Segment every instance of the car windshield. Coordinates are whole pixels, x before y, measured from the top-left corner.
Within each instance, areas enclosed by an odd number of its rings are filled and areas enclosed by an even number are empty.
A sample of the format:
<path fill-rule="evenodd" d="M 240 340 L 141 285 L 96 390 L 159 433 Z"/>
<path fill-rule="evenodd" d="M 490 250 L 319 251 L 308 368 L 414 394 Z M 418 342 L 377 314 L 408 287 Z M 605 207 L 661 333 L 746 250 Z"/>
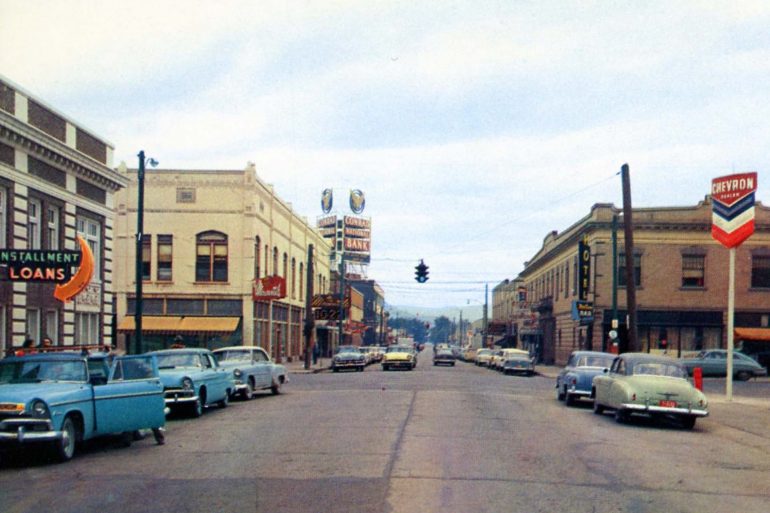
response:
<path fill-rule="evenodd" d="M 581 356 L 578 360 L 576 366 L 579 367 L 610 367 L 612 363 L 613 357 L 597 356 Z"/>
<path fill-rule="evenodd" d="M 228 351 L 220 351 L 214 353 L 215 357 L 219 362 L 223 362 L 227 361 L 231 362 L 236 361 L 251 361 L 252 357 L 251 352 L 247 350 L 230 350 Z"/>
<path fill-rule="evenodd" d="M 477 356 L 489 355 L 492 352 L 488 349 L 481 349 L 477 351 Z"/>
<path fill-rule="evenodd" d="M 64 361 L 60 360 L 35 360 L 29 361 L 0 362 L 0 384 L 21 383 L 58 382 L 86 382 L 87 376 L 85 361 L 73 360 Z"/>
<path fill-rule="evenodd" d="M 388 348 L 387 352 L 391 353 L 394 352 L 411 352 L 412 348 L 408 346 L 392 346 Z"/>
<path fill-rule="evenodd" d="M 161 369 L 169 369 L 177 367 L 200 367 L 201 363 L 199 355 L 195 353 L 180 353 L 176 354 L 172 353 L 170 354 L 161 354 L 157 355 L 158 367 Z"/>
<path fill-rule="evenodd" d="M 354 352 L 359 352 L 358 348 L 354 346 L 340 346 L 337 351 L 337 353 Z"/>
<path fill-rule="evenodd" d="M 655 362 L 639 362 L 633 365 L 632 374 L 635 375 L 649 375 L 664 376 L 680 378 L 686 378 L 687 376 L 685 369 L 680 365 L 675 363 Z"/>

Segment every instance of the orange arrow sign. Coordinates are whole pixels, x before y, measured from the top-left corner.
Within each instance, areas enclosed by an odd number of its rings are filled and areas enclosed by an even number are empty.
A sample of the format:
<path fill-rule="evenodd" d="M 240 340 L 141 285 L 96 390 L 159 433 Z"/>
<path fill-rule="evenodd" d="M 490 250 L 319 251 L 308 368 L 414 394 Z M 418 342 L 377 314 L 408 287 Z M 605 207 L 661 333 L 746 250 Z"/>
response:
<path fill-rule="evenodd" d="M 54 293 L 54 297 L 63 302 L 67 302 L 84 290 L 91 280 L 94 272 L 94 257 L 89 245 L 80 237 L 76 237 L 80 245 L 81 253 L 80 265 L 76 273 L 71 280 L 62 285 L 56 285 Z"/>

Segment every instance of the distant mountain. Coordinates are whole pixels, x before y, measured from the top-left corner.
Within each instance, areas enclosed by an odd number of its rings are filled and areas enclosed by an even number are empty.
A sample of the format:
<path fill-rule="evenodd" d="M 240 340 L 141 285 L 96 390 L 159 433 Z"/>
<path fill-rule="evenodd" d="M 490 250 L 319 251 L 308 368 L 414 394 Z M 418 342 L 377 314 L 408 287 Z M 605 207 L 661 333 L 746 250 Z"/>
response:
<path fill-rule="evenodd" d="M 386 304 L 385 309 L 390 314 L 391 318 L 400 317 L 412 318 L 416 317 L 431 322 L 438 317 L 444 316 L 451 320 L 459 321 L 460 313 L 462 310 L 462 316 L 464 320 L 468 320 L 472 322 L 483 318 L 483 305 L 474 304 L 461 307 L 449 307 L 433 308 L 399 305 L 392 305 Z M 491 315 L 491 306 L 490 304 L 488 315 Z"/>

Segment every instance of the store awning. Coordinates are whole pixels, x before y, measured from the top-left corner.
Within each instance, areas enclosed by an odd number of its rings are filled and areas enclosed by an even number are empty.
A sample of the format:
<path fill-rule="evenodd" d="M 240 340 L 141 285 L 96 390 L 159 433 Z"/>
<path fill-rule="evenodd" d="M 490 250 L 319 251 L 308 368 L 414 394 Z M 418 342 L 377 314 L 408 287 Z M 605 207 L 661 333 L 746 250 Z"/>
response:
<path fill-rule="evenodd" d="M 180 316 L 146 316 L 142 315 L 142 333 L 173 334 L 177 333 L 182 319 Z M 124 317 L 118 325 L 118 332 L 131 332 L 136 330 L 134 315 Z"/>
<path fill-rule="evenodd" d="M 231 333 L 237 329 L 240 321 L 240 317 L 202 317 L 188 316 L 184 317 L 178 316 L 142 316 L 142 332 L 158 334 L 196 334 L 205 333 L 209 334 L 224 333 Z M 125 316 L 118 325 L 118 332 L 135 332 L 135 321 L 134 316 Z"/>
<path fill-rule="evenodd" d="M 236 330 L 240 321 L 240 317 L 183 317 L 179 327 L 179 331 L 185 333 L 230 333 Z"/>
<path fill-rule="evenodd" d="M 770 342 L 770 328 L 734 328 L 735 340 L 740 340 L 759 341 Z"/>

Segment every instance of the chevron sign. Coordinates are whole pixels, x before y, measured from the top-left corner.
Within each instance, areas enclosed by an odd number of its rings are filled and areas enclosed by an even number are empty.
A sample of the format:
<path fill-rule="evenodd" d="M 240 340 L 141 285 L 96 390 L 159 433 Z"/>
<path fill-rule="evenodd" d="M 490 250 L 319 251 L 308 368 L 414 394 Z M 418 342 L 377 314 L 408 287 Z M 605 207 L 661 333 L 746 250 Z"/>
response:
<path fill-rule="evenodd" d="M 757 188 L 757 173 L 753 172 L 720 177 L 712 180 L 712 237 L 727 248 L 733 248 L 739 245 L 754 233 L 755 203 L 755 192 Z"/>

